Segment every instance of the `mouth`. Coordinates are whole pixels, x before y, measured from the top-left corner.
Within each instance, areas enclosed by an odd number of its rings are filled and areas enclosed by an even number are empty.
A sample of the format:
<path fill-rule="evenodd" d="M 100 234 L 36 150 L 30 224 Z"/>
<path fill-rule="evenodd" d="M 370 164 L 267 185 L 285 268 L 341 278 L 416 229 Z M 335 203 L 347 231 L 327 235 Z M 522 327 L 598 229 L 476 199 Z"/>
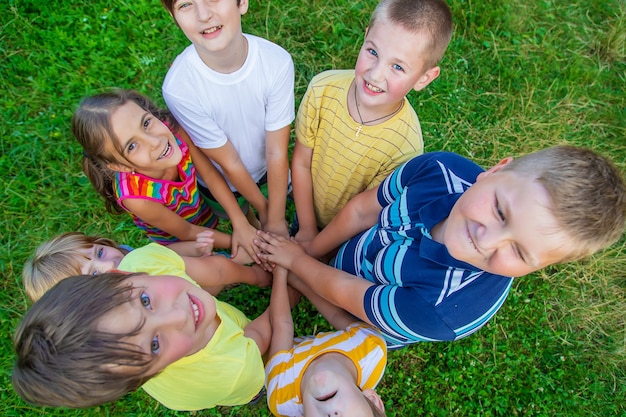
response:
<path fill-rule="evenodd" d="M 221 29 L 222 29 L 223 25 L 217 25 L 219 26 L 214 26 L 210 28 L 206 29 L 201 32 L 201 34 L 206 35 L 212 34 L 213 33 Z"/>
<path fill-rule="evenodd" d="M 202 319 L 203 315 L 203 311 L 202 306 L 199 301 L 194 297 L 188 294 L 189 299 L 192 313 L 194 321 L 194 327 L 197 329 L 199 323 Z"/>
<path fill-rule="evenodd" d="M 165 158 L 168 155 L 172 148 L 171 143 L 170 145 L 169 140 L 164 150 L 159 156 L 157 159 L 158 160 Z"/>
<path fill-rule="evenodd" d="M 476 252 L 480 254 L 480 251 L 476 245 L 474 241 L 470 232 L 469 227 L 466 231 L 467 233 L 467 237 L 469 244 L 473 247 Z"/>
<path fill-rule="evenodd" d="M 327 401 L 335 397 L 337 393 L 337 391 L 335 391 L 331 393 L 320 397 L 316 397 L 316 400 L 322 402 Z"/>
<path fill-rule="evenodd" d="M 381 93 L 385 91 L 382 89 L 366 81 L 364 83 L 366 89 L 374 93 Z"/>

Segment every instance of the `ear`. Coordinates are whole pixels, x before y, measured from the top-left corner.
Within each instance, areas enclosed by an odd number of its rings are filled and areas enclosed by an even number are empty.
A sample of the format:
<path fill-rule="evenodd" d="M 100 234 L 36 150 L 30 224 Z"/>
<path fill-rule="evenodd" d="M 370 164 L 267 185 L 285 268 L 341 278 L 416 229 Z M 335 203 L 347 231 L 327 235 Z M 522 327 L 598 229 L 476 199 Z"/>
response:
<path fill-rule="evenodd" d="M 512 162 L 514 158 L 512 157 L 508 157 L 503 159 L 495 165 L 488 170 L 481 173 L 477 176 L 477 181 L 489 175 L 499 171 L 501 170 L 511 162 Z"/>
<path fill-rule="evenodd" d="M 372 389 L 367 389 L 362 391 L 362 394 L 366 397 L 380 410 L 384 412 L 385 410 L 384 403 L 378 394 Z"/>
<path fill-rule="evenodd" d="M 418 80 L 413 86 L 413 90 L 418 91 L 422 90 L 424 88 L 428 85 L 438 77 L 440 73 L 440 66 L 435 66 L 426 71 Z"/>
<path fill-rule="evenodd" d="M 124 165 L 117 163 L 109 163 L 105 166 L 113 171 L 120 172 L 131 172 L 134 170 L 133 169 Z"/>
<path fill-rule="evenodd" d="M 244 15 L 248 10 L 249 4 L 248 0 L 239 0 L 239 4 L 238 7 L 241 15 Z"/>

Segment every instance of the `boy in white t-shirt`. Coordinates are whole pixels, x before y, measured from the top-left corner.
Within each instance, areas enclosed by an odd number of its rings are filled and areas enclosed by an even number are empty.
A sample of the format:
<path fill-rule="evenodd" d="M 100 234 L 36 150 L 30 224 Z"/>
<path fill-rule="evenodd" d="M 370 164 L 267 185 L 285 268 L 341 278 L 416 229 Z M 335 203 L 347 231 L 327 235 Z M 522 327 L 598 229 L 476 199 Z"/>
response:
<path fill-rule="evenodd" d="M 219 168 L 242 205 L 249 203 L 257 210 L 262 228 L 286 236 L 285 206 L 289 179 L 288 146 L 290 126 L 294 118 L 294 67 L 290 54 L 281 47 L 264 39 L 242 32 L 241 17 L 248 9 L 248 0 L 220 0 L 187 2 L 179 0 L 161 0 L 163 4 L 192 44 L 178 55 L 167 74 L 162 87 L 163 95 L 169 109 L 195 143 Z M 258 227 L 258 223 L 250 210 L 249 220 Z M 259 188 L 267 183 L 267 199 Z M 216 213 L 220 214 L 219 205 L 212 205 Z"/>

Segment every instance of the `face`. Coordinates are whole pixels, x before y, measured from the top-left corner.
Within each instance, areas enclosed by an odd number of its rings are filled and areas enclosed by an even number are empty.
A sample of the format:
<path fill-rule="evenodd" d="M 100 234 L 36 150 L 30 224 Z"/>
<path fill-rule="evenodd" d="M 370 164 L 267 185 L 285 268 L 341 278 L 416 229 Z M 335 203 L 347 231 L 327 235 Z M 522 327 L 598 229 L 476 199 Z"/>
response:
<path fill-rule="evenodd" d="M 136 345 L 155 358 L 149 372 L 157 372 L 181 358 L 195 353 L 208 344 L 219 323 L 214 300 L 210 294 L 182 278 L 175 276 L 158 276 L 139 275 L 129 277 L 124 283 L 130 282 L 133 288 L 131 299 L 103 316 L 98 325 L 98 330 L 119 334 L 129 333 L 140 327 L 138 334 L 129 337 L 125 340 Z"/>
<path fill-rule="evenodd" d="M 186 36 L 194 45 L 199 54 L 204 59 L 205 54 L 217 53 L 228 50 L 231 45 L 242 40 L 241 15 L 246 14 L 248 7 L 248 0 L 241 0 L 238 5 L 236 0 L 178 0 L 173 3 L 173 17 Z"/>
<path fill-rule="evenodd" d="M 337 416 L 348 417 L 352 416 L 365 417 L 372 415 L 372 411 L 364 396 L 366 392 L 361 392 L 357 385 L 343 374 L 334 372 L 331 370 L 317 371 L 310 379 L 306 385 L 301 387 L 302 400 L 304 411 L 304 415 L 308 417 L 316 417 Z"/>
<path fill-rule="evenodd" d="M 182 152 L 169 128 L 153 115 L 140 107 L 134 102 L 130 101 L 116 109 L 111 115 L 110 121 L 115 135 L 116 146 L 109 151 L 115 154 L 119 153 L 118 149 L 121 149 L 121 156 L 127 161 L 123 164 L 109 164 L 110 168 L 116 171 L 135 171 L 153 178 L 162 178 L 166 169 L 177 166 L 182 158 Z"/>
<path fill-rule="evenodd" d="M 364 42 L 358 56 L 355 68 L 355 81 L 359 103 L 370 106 L 390 104 L 397 104 L 412 89 L 418 90 L 423 88 L 438 76 L 440 67 L 430 68 L 425 68 L 421 56 L 423 52 L 425 43 L 423 35 L 410 33 L 398 25 L 392 24 L 382 18 L 366 31 Z"/>
<path fill-rule="evenodd" d="M 546 190 L 538 183 L 527 179 L 512 171 L 502 170 L 513 158 L 508 158 L 479 176 L 477 181 L 457 201 L 446 220 L 433 229 L 433 238 L 446 246 L 451 256 L 486 271 L 506 276 L 522 276 L 559 261 L 572 252 L 572 240 L 562 230 L 551 211 L 551 200 Z"/>
<path fill-rule="evenodd" d="M 110 271 L 116 269 L 124 256 L 122 252 L 116 248 L 99 244 L 95 244 L 90 248 L 79 251 L 86 257 L 80 259 L 81 269 L 81 274 L 88 275 L 94 275 Z"/>

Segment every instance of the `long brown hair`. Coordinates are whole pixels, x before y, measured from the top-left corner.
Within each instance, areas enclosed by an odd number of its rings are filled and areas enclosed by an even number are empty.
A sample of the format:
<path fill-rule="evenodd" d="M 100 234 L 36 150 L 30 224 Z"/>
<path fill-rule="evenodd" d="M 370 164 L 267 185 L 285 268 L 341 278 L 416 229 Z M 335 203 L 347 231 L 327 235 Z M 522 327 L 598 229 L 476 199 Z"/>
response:
<path fill-rule="evenodd" d="M 143 95 L 133 90 L 114 89 L 108 92 L 87 97 L 82 100 L 72 119 L 72 131 L 74 136 L 83 148 L 83 170 L 97 192 L 105 198 L 106 210 L 113 214 L 125 212 L 117 203 L 114 190 L 115 172 L 107 166 L 112 163 L 123 163 L 127 162 L 122 156 L 122 150 L 118 149 L 118 156 L 109 151 L 117 146 L 109 146 L 118 142 L 111 123 L 111 115 L 115 110 L 129 102 L 133 102 L 143 109 L 151 113 L 162 121 L 166 121 L 172 130 L 177 128 L 178 124 L 168 111 L 159 108 L 149 99 Z"/>

